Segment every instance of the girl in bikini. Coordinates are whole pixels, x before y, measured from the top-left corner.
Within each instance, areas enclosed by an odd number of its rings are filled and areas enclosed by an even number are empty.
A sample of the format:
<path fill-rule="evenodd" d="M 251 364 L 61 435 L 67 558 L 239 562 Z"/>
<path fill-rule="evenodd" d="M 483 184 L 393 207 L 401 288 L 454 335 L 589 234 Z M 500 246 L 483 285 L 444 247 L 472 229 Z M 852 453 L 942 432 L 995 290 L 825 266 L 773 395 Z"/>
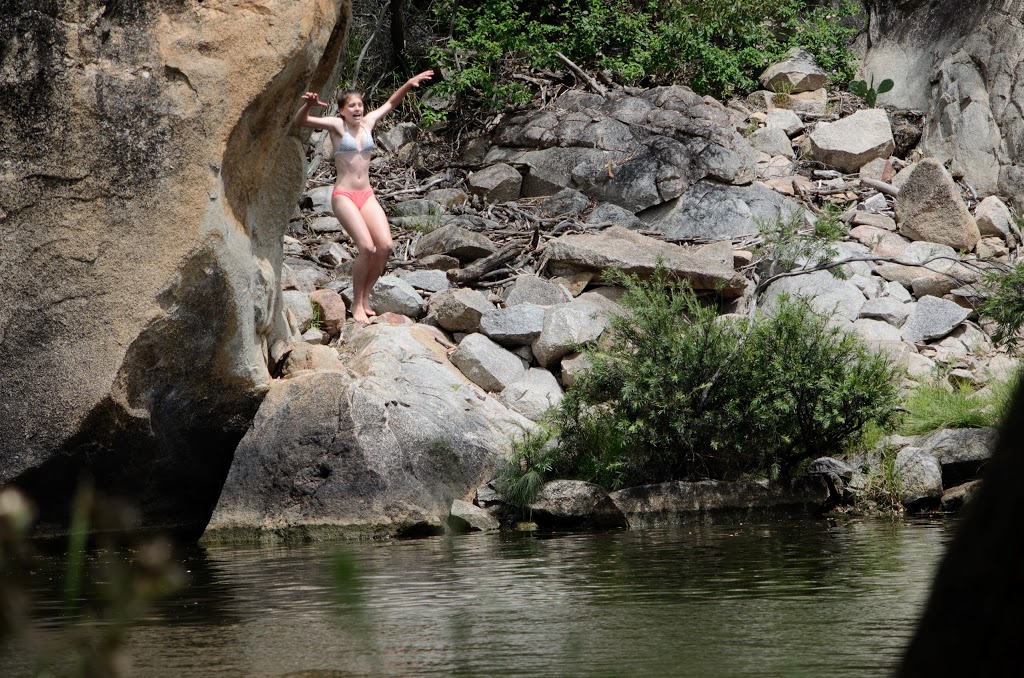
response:
<path fill-rule="evenodd" d="M 434 75 L 430 69 L 409 79 L 380 107 L 365 114 L 362 94 L 348 90 L 338 96 L 339 116 L 321 117 L 309 116 L 312 106 L 326 106 L 315 93 L 308 92 L 302 96 L 304 103 L 293 118 L 294 123 L 303 127 L 327 129 L 333 145 L 337 177 L 332 194 L 332 209 L 339 222 L 355 243 L 358 251 L 352 270 L 353 285 L 352 318 L 360 323 L 367 323 L 375 313 L 370 306 L 369 294 L 384 269 L 393 247 L 389 226 L 384 212 L 377 200 L 369 183 L 369 167 L 374 144 L 371 131 L 378 120 L 395 108 L 411 88 L 417 88 Z"/>

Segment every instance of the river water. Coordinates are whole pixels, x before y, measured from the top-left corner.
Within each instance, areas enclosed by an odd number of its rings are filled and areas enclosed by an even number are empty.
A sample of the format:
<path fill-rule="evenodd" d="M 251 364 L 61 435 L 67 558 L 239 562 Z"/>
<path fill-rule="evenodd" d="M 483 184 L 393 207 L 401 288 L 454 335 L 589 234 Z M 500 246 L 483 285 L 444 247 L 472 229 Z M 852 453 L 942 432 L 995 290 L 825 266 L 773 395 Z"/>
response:
<path fill-rule="evenodd" d="M 724 676 L 881 676 L 891 671 L 910 636 L 937 564 L 953 531 L 953 521 L 872 519 L 836 522 L 806 519 L 762 524 L 702 525 L 635 531 L 548 535 L 475 535 L 411 540 L 263 548 L 193 547 L 181 556 L 189 583 L 150 609 L 130 627 L 126 642 L 133 675 L 144 676 Z M 59 614 L 59 561 L 34 574 L 36 640 L 52 649 L 84 623 Z M 31 675 L 40 658 L 24 646 L 2 660 L 13 675 Z"/>

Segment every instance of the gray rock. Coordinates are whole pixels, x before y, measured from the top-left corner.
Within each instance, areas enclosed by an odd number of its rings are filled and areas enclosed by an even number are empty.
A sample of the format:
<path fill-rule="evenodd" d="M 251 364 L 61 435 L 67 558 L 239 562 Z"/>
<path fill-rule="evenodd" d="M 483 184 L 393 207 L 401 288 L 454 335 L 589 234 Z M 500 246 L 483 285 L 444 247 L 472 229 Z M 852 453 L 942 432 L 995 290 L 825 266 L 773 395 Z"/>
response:
<path fill-rule="evenodd" d="M 807 474 L 813 474 L 834 473 L 842 477 L 853 477 L 854 469 L 844 462 L 840 460 L 830 457 L 821 457 L 812 461 L 808 466 L 806 470 Z"/>
<path fill-rule="evenodd" d="M 488 391 L 501 392 L 510 384 L 524 376 L 527 371 L 527 367 L 520 358 L 479 333 L 474 333 L 466 336 L 451 355 L 451 362 L 455 365 L 472 381 Z"/>
<path fill-rule="evenodd" d="M 397 124 L 391 128 L 377 135 L 377 141 L 382 148 L 389 152 L 393 153 L 413 142 L 418 138 L 420 132 L 419 128 L 415 123 L 407 122 L 403 122 Z"/>
<path fill-rule="evenodd" d="M 902 328 L 903 340 L 913 343 L 938 339 L 946 336 L 970 315 L 971 311 L 960 306 L 953 302 L 930 296 L 925 296 L 915 304 L 911 313 Z"/>
<path fill-rule="evenodd" d="M 866 302 L 864 295 L 857 287 L 848 281 L 838 279 L 827 271 L 817 271 L 812 273 L 780 279 L 770 285 L 764 295 L 763 310 L 767 313 L 772 313 L 777 306 L 781 295 L 787 294 L 793 297 L 803 297 L 808 299 L 812 308 L 819 313 L 832 317 L 852 322 L 859 317 L 861 309 Z"/>
<path fill-rule="evenodd" d="M 795 156 L 790 140 L 784 129 L 777 127 L 766 127 L 756 131 L 748 137 L 748 140 L 755 149 L 773 156 L 783 156 L 789 158 L 794 158 Z"/>
<path fill-rule="evenodd" d="M 565 290 L 551 282 L 532 274 L 524 274 L 516 277 L 511 286 L 506 290 L 505 301 L 506 306 L 511 307 L 523 304 L 531 304 L 537 306 L 548 306 L 563 303 L 573 299 Z"/>
<path fill-rule="evenodd" d="M 299 203 L 305 208 L 309 210 L 316 215 L 329 215 L 333 214 L 331 204 L 333 186 L 328 185 L 315 188 L 307 191 Z"/>
<path fill-rule="evenodd" d="M 997 196 L 988 196 L 979 203 L 975 210 L 975 219 L 981 236 L 995 236 L 1006 240 L 1011 237 L 1010 228 L 1013 220 L 1009 209 Z"/>
<path fill-rule="evenodd" d="M 661 232 L 669 239 L 685 239 L 720 240 L 759 233 L 759 224 L 789 219 L 796 215 L 798 219 L 806 219 L 804 209 L 796 202 L 759 183 L 743 186 L 732 186 L 710 181 L 700 181 L 679 199 L 669 201 L 640 215 L 650 228 Z"/>
<path fill-rule="evenodd" d="M 893 342 L 898 344 L 903 342 L 900 330 L 889 323 L 879 320 L 861 318 L 854 321 L 852 328 L 863 339 L 870 342 Z"/>
<path fill-rule="evenodd" d="M 309 225 L 309 229 L 313 232 L 318 234 L 342 232 L 343 228 L 337 218 L 332 215 L 330 216 L 321 216 L 313 219 Z"/>
<path fill-rule="evenodd" d="M 341 362 L 337 350 L 329 346 L 309 342 L 290 345 L 288 353 L 283 357 L 281 368 L 282 376 L 287 377 L 311 371 L 320 372 L 337 372 L 345 370 L 345 365 Z"/>
<path fill-rule="evenodd" d="M 792 111 L 785 109 L 775 109 L 768 110 L 765 125 L 768 129 L 775 128 L 782 129 L 790 138 L 804 130 L 804 124 L 798 115 Z"/>
<path fill-rule="evenodd" d="M 904 303 L 913 301 L 913 297 L 906 289 L 903 285 L 895 281 L 887 281 L 884 287 L 885 294 L 892 298 Z"/>
<path fill-rule="evenodd" d="M 915 447 L 905 447 L 897 453 L 894 469 L 900 480 L 900 501 L 905 505 L 910 505 L 922 501 L 939 501 L 943 490 L 941 468 L 938 461 L 925 450 Z"/>
<path fill-rule="evenodd" d="M 818 161 L 847 173 L 857 172 L 862 166 L 876 158 L 886 158 L 891 155 L 895 147 L 891 128 L 887 114 L 883 109 L 863 109 L 834 123 L 820 123 L 809 135 L 809 159 Z"/>
<path fill-rule="evenodd" d="M 586 216 L 585 223 L 592 224 L 610 223 L 610 224 L 635 230 L 645 228 L 644 222 L 631 212 L 617 205 L 610 203 L 600 203 Z"/>
<path fill-rule="evenodd" d="M 624 528 L 627 523 L 622 511 L 618 508 L 604 489 L 595 484 L 572 480 L 556 480 L 544 484 L 540 489 L 534 501 L 529 507 L 533 520 L 542 528 L 574 529 L 585 528 L 599 529 Z"/>
<path fill-rule="evenodd" d="M 952 487 L 979 476 L 983 467 L 991 457 L 997 440 L 997 431 L 993 428 L 980 428 L 978 429 L 941 429 L 920 437 L 916 444 L 934 457 L 941 466 L 943 486 Z"/>
<path fill-rule="evenodd" d="M 327 242 L 320 246 L 317 251 L 317 257 L 321 263 L 328 267 L 335 268 L 346 262 L 353 260 L 353 256 L 337 242 Z"/>
<path fill-rule="evenodd" d="M 413 318 L 418 318 L 424 314 L 426 303 L 422 296 L 406 281 L 394 276 L 381 276 L 370 292 L 370 304 L 377 313 L 393 312 Z"/>
<path fill-rule="evenodd" d="M 956 266 L 959 258 L 951 247 L 931 242 L 917 241 L 901 250 L 897 256 L 904 261 L 920 263 L 926 266 L 907 266 L 891 263 L 878 264 L 876 270 L 883 278 L 900 283 L 904 286 L 913 288 L 914 281 L 920 278 L 951 280 L 946 274 L 952 274 L 958 277 L 963 276 L 968 280 L 972 279 L 971 273 Z"/>
<path fill-rule="evenodd" d="M 490 310 L 483 314 L 480 321 L 480 332 L 500 344 L 507 346 L 524 346 L 529 345 L 540 335 L 544 325 L 545 312 L 543 308 L 529 303 L 522 303 L 504 308 Z"/>
<path fill-rule="evenodd" d="M 452 504 L 447 522 L 449 530 L 456 533 L 465 534 L 472 532 L 493 532 L 499 530 L 501 524 L 489 512 L 482 508 L 459 499 L 455 499 Z"/>
<path fill-rule="evenodd" d="M 563 392 L 554 376 L 546 370 L 537 368 L 531 368 L 521 377 L 507 386 L 501 393 L 499 400 L 524 416 L 534 421 L 539 421 L 546 412 L 553 407 L 557 407 L 563 398 Z"/>
<path fill-rule="evenodd" d="M 931 157 L 920 161 L 901 189 L 896 204 L 897 219 L 900 233 L 916 241 L 920 240 L 947 245 L 955 249 L 972 250 L 981 238 L 977 224 L 961 198 L 959 190 L 952 178 L 940 162 Z"/>
<path fill-rule="evenodd" d="M 441 204 L 432 200 L 418 198 L 396 202 L 392 208 L 395 216 L 400 217 L 409 217 L 435 215 L 440 215 L 443 211 Z"/>
<path fill-rule="evenodd" d="M 608 325 L 607 312 L 599 306 L 590 302 L 577 300 L 571 303 L 553 308 L 547 313 L 542 332 L 532 345 L 534 355 L 540 365 L 549 368 L 555 365 L 560 358 L 574 350 L 581 344 L 598 339 Z"/>
<path fill-rule="evenodd" d="M 586 354 L 576 353 L 571 353 L 561 359 L 561 383 L 567 388 L 573 385 L 580 375 L 591 368 L 591 364 Z"/>
<path fill-rule="evenodd" d="M 943 511 L 957 511 L 970 504 L 974 501 L 982 486 L 982 480 L 974 480 L 962 484 L 944 491 L 939 502 Z"/>
<path fill-rule="evenodd" d="M 577 190 L 570 188 L 566 188 L 543 201 L 540 206 L 542 210 L 550 214 L 569 216 L 576 216 L 580 214 L 590 206 L 590 199 L 584 194 Z"/>
<path fill-rule="evenodd" d="M 282 298 L 285 308 L 289 310 L 293 315 L 297 323 L 299 334 L 305 332 L 309 327 L 313 317 L 313 311 L 308 293 L 295 290 L 286 290 L 282 292 Z"/>
<path fill-rule="evenodd" d="M 305 538 L 394 536 L 420 529 L 441 529 L 454 500 L 467 496 L 493 474 L 511 436 L 535 425 L 470 385 L 446 360 L 444 349 L 433 340 L 433 331 L 419 325 L 373 325 L 359 330 L 347 344 L 349 372 L 309 373 L 274 382 L 248 433 L 238 447 L 207 533 L 208 540 L 253 540 L 291 533 Z"/>
<path fill-rule="evenodd" d="M 816 511 L 829 497 L 828 486 L 820 475 L 803 479 L 797 479 L 787 484 L 773 484 L 750 481 L 731 482 L 710 480 L 695 482 L 673 482 L 629 488 L 611 493 L 612 500 L 622 511 L 632 529 L 667 524 L 702 522 L 713 520 L 716 515 L 738 515 L 742 517 L 766 516 L 776 511 L 788 513 L 794 509 Z"/>
<path fill-rule="evenodd" d="M 414 288 L 430 292 L 436 292 L 449 289 L 451 286 L 444 271 L 438 270 L 416 270 L 412 271 L 402 271 L 396 274 L 398 277 L 408 283 Z"/>
<path fill-rule="evenodd" d="M 465 264 L 494 253 L 497 249 L 493 242 L 482 234 L 449 223 L 425 235 L 417 242 L 415 256 L 420 257 L 430 255 L 443 254 L 457 258 L 461 263 Z"/>
<path fill-rule="evenodd" d="M 616 268 L 628 273 L 643 276 L 650 275 L 659 263 L 671 274 L 689 280 L 693 288 L 699 290 L 721 290 L 724 297 L 731 298 L 741 295 L 746 288 L 744 279 L 732 269 L 732 249 L 729 243 L 717 243 L 698 248 L 688 249 L 639 234 L 621 227 L 610 227 L 600 233 L 562 236 L 548 243 L 546 253 L 549 259 L 549 269 L 555 275 L 570 275 L 583 271 L 602 272 L 609 268 Z"/>
<path fill-rule="evenodd" d="M 467 289 L 449 289 L 435 294 L 432 298 L 430 304 L 430 310 L 436 317 L 437 323 L 446 330 L 457 332 L 476 332 L 479 328 L 481 319 L 484 315 L 495 308 L 479 291 Z"/>
<path fill-rule="evenodd" d="M 800 48 L 792 48 L 788 54 L 787 58 L 768 67 L 759 78 L 761 85 L 769 90 L 790 92 L 795 93 L 812 91 L 827 87 L 830 81 L 829 77 L 816 63 L 812 54 Z"/>
<path fill-rule="evenodd" d="M 427 200 L 435 202 L 446 208 L 450 208 L 466 204 L 468 200 L 468 196 L 463 190 L 456 188 L 443 188 L 441 189 L 435 189 L 427 192 L 424 197 Z"/>
<path fill-rule="evenodd" d="M 882 321 L 896 328 L 901 327 L 909 315 L 911 310 L 909 305 L 892 296 L 887 296 L 868 300 L 861 308 L 858 317 Z"/>
<path fill-rule="evenodd" d="M 481 196 L 486 202 L 491 203 L 513 201 L 519 198 L 523 180 L 519 172 L 512 166 L 502 163 L 498 163 L 471 174 L 467 180 L 470 192 Z"/>

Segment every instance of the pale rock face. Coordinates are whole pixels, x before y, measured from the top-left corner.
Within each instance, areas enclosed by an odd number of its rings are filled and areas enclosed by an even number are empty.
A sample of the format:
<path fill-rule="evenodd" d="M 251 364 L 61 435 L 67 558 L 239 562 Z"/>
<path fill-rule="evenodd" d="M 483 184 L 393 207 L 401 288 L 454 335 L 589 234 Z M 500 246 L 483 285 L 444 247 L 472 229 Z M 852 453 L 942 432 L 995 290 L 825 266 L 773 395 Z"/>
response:
<path fill-rule="evenodd" d="M 0 259 L 0 438 L 0 484 L 18 482 L 44 507 L 40 530 L 59 532 L 79 473 L 91 471 L 100 491 L 129 496 L 140 506 L 143 522 L 196 535 L 208 517 L 232 454 L 268 387 L 267 346 L 289 334 L 280 299 L 281 236 L 304 182 L 300 139 L 289 123 L 302 91 L 332 85 L 350 11 L 347 0 L 262 0 L 257 11 L 249 4 L 161 0 L 109 4 L 101 19 L 88 3 L 57 2 L 50 13 L 31 0 L 9 0 L 0 27 L 0 42 L 10 45 L 0 83 L 0 220 L 5 220 Z M 41 325 L 49 329 L 46 343 L 26 340 Z"/>
<path fill-rule="evenodd" d="M 879 103 L 924 111 L 928 122 L 920 145 L 923 151 L 963 173 L 964 179 L 982 196 L 997 194 L 1010 196 L 1019 209 L 1024 183 L 1024 159 L 1021 155 L 1024 119 L 1020 114 L 1024 88 L 1016 75 L 1024 42 L 1019 0 L 1000 3 L 964 3 L 950 0 L 928 3 L 893 2 L 888 0 L 869 4 L 870 44 L 862 64 L 865 74 L 895 80 L 894 90 L 879 97 Z"/>

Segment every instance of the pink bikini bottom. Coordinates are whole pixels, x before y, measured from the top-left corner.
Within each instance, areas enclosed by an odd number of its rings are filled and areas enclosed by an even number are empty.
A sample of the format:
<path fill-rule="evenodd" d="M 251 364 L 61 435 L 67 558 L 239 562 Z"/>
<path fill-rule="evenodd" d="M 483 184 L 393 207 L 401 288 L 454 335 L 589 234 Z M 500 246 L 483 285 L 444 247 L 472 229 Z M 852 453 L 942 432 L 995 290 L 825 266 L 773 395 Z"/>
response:
<path fill-rule="evenodd" d="M 339 195 L 347 197 L 353 202 L 357 209 L 361 209 L 366 202 L 374 194 L 372 189 L 351 191 L 347 190 L 336 189 L 332 191 L 332 196 L 337 196 Z"/>

